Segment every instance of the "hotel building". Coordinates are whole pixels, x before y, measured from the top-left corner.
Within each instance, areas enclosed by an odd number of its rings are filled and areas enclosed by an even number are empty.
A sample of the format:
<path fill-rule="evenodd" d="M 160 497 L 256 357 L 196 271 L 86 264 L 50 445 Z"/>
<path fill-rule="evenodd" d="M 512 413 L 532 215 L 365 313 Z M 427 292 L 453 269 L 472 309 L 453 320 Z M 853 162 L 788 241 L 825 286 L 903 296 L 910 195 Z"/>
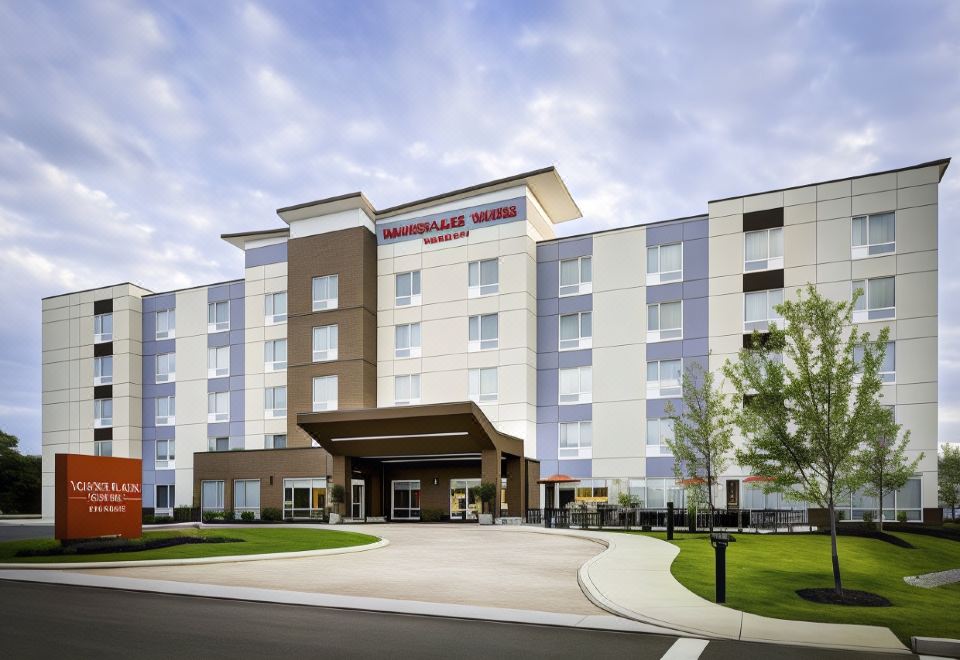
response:
<path fill-rule="evenodd" d="M 680 374 L 693 363 L 716 370 L 777 316 L 772 307 L 808 282 L 833 299 L 848 300 L 857 287 L 867 291 L 853 319 L 865 330 L 891 329 L 882 396 L 911 435 L 908 458 L 925 452 L 916 475 L 886 506 L 917 521 L 936 512 L 937 395 L 938 186 L 950 161 L 946 159 L 890 171 L 711 201 L 702 215 L 558 237 L 557 227 L 582 215 L 555 168 L 546 168 L 378 211 L 360 192 L 279 209 L 280 227 L 222 236 L 244 254 L 244 272 L 235 280 L 157 294 L 128 283 L 43 299 L 43 516 L 53 517 L 54 454 L 67 452 L 143 458 L 144 509 L 168 515 L 176 505 L 259 513 L 270 506 L 290 518 L 316 517 L 329 507 L 328 485 L 344 486 L 346 517 L 404 520 L 441 516 L 456 520 L 476 517 L 475 487 L 482 481 L 496 483 L 499 515 L 520 516 L 527 509 L 576 501 L 613 502 L 626 491 L 651 508 L 682 501 L 666 439 L 672 431 L 664 405 L 680 403 Z M 734 465 L 722 476 L 718 492 L 730 508 L 778 508 L 793 506 L 750 485 L 747 471 Z M 845 506 L 848 519 L 858 519 L 870 501 L 855 495 Z M 538 485 L 542 474 L 574 477 L 578 483 Z"/>

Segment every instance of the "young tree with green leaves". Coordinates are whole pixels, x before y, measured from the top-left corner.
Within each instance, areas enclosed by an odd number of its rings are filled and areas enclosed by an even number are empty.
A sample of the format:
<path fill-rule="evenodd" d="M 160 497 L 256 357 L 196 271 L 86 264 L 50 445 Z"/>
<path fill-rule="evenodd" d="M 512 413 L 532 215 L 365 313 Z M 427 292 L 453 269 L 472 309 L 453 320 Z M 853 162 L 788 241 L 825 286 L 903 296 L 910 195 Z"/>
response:
<path fill-rule="evenodd" d="M 857 291 L 852 302 L 829 301 L 810 284 L 795 298 L 775 307 L 784 323 L 771 325 L 765 342 L 755 333 L 752 348 L 741 350 L 738 361 L 726 363 L 723 371 L 745 403 L 735 419 L 745 439 L 745 446 L 736 452 L 737 460 L 756 475 L 770 478 L 764 489 L 782 492 L 787 498 L 815 504 L 829 511 L 831 548 L 835 592 L 843 594 L 838 551 L 836 504 L 839 498 L 853 492 L 857 486 L 858 452 L 865 443 L 887 431 L 888 415 L 880 401 L 882 383 L 878 372 L 890 330 L 883 328 L 875 341 L 851 322 L 855 301 L 863 292 Z M 864 356 L 858 363 L 854 351 L 860 345 Z"/>
<path fill-rule="evenodd" d="M 41 457 L 37 455 L 23 455 L 19 449 L 19 438 L 0 430 L 0 512 L 11 514 L 29 514 L 41 512 Z"/>
<path fill-rule="evenodd" d="M 938 481 L 940 502 L 951 508 L 951 518 L 956 520 L 956 509 L 960 504 L 960 446 L 945 444 L 942 448 L 942 452 L 938 458 Z"/>
<path fill-rule="evenodd" d="M 733 422 L 727 402 L 727 397 L 714 383 L 714 375 L 695 361 L 684 372 L 682 378 L 682 411 L 677 411 L 669 401 L 665 409 L 673 424 L 673 437 L 665 439 L 674 457 L 674 471 L 678 480 L 696 484 L 698 480 L 702 480 L 710 513 L 709 528 L 712 533 L 714 524 L 714 489 L 717 478 L 729 465 L 733 447 Z"/>
<path fill-rule="evenodd" d="M 896 423 L 892 408 L 884 408 L 886 419 L 881 422 L 882 430 L 875 436 L 866 440 L 862 445 L 857 457 L 858 467 L 855 478 L 866 495 L 877 498 L 877 518 L 880 530 L 883 530 L 883 498 L 906 485 L 909 478 L 915 474 L 918 465 L 924 454 L 922 453 L 909 464 L 906 459 L 905 452 L 911 434 L 907 431 L 898 443 L 897 438 L 902 427 Z M 883 360 L 882 352 L 879 359 Z"/>

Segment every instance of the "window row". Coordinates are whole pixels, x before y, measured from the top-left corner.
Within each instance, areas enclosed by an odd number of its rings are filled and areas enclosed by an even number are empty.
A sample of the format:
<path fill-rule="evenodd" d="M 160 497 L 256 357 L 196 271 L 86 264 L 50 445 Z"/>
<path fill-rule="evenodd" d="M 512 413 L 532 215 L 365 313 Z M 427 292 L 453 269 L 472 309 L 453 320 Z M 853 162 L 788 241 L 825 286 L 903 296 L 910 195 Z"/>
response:
<path fill-rule="evenodd" d="M 238 479 L 233 481 L 233 493 L 234 497 L 233 510 L 238 515 L 245 512 L 252 512 L 258 519 L 260 515 L 260 479 Z M 221 480 L 211 481 L 201 481 L 201 511 L 224 511 L 224 488 L 225 482 Z"/>
<path fill-rule="evenodd" d="M 858 323 L 872 321 L 893 319 L 896 315 L 896 294 L 895 276 L 853 280 L 851 296 L 861 293 L 854 303 L 853 321 Z M 784 302 L 784 289 L 772 289 L 744 293 L 744 331 L 766 330 L 769 323 L 783 320 L 776 308 Z"/>

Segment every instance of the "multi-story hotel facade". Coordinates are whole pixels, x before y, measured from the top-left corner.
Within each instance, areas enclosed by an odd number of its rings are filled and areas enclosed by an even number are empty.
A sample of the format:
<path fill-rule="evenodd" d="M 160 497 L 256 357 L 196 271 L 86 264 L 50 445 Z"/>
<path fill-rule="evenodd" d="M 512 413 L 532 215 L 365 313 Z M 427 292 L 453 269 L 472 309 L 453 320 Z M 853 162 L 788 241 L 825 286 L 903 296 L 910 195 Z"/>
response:
<path fill-rule="evenodd" d="M 712 201 L 700 215 L 557 238 L 556 225 L 576 221 L 582 213 L 553 167 L 379 210 L 359 192 L 280 209 L 281 227 L 222 236 L 243 252 L 245 270 L 236 280 L 158 294 L 128 283 L 43 299 L 43 439 L 44 517 L 53 516 L 54 454 L 67 452 L 143 458 L 144 509 L 167 515 L 176 505 L 239 511 L 278 508 L 287 517 L 315 517 L 330 506 L 328 485 L 344 486 L 346 517 L 406 520 L 439 515 L 462 520 L 476 516 L 474 490 L 483 480 L 497 484 L 501 515 L 521 516 L 526 508 L 584 502 L 614 502 L 627 491 L 650 508 L 683 501 L 666 440 L 672 431 L 664 406 L 680 404 L 680 374 L 694 363 L 715 370 L 735 357 L 751 333 L 776 320 L 774 305 L 810 282 L 831 298 L 847 301 L 857 288 L 866 291 L 853 320 L 866 330 L 891 329 L 882 396 L 911 435 L 908 458 L 924 453 L 914 478 L 884 505 L 892 516 L 903 510 L 911 521 L 936 515 L 937 392 L 938 186 L 949 163 L 947 159 L 889 171 Z M 754 488 L 745 469 L 733 464 L 721 478 L 717 493 L 732 508 L 780 508 L 794 505 Z M 848 519 L 857 519 L 870 500 L 856 495 L 845 505 Z M 564 474 L 578 481 L 540 484 L 541 476 Z"/>

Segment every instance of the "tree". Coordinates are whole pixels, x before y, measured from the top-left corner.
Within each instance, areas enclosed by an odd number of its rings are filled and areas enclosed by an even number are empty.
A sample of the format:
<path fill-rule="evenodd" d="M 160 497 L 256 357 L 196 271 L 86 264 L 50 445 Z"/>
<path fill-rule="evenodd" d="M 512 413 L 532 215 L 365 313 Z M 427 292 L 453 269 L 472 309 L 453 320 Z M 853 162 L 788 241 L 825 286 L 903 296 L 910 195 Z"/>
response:
<path fill-rule="evenodd" d="M 960 503 L 960 446 L 944 444 L 942 453 L 938 458 L 938 475 L 939 499 L 945 505 L 951 508 L 951 518 L 956 520 L 956 508 Z"/>
<path fill-rule="evenodd" d="M 481 504 L 481 512 L 486 513 L 488 508 L 492 508 L 489 505 L 494 501 L 496 494 L 496 484 L 489 482 L 483 482 L 478 486 L 476 487 L 474 493 L 476 498 L 480 500 Z"/>
<path fill-rule="evenodd" d="M 19 441 L 17 437 L 0 430 L 0 512 L 7 513 L 31 514 L 41 512 L 41 456 L 21 454 L 18 449 Z"/>
<path fill-rule="evenodd" d="M 877 519 L 879 523 L 879 530 L 883 530 L 883 500 L 886 495 L 891 494 L 903 487 L 914 473 L 924 455 L 922 452 L 911 464 L 906 462 L 905 451 L 909 442 L 910 432 L 906 432 L 900 442 L 896 440 L 902 427 L 895 422 L 893 410 L 885 407 L 885 419 L 882 423 L 883 427 L 876 436 L 867 439 L 863 444 L 857 456 L 858 468 L 854 480 L 861 485 L 865 494 L 877 498 Z M 883 360 L 883 351 L 879 358 Z"/>
<path fill-rule="evenodd" d="M 735 419 L 745 439 L 745 446 L 736 452 L 737 460 L 757 475 L 771 479 L 764 486 L 765 492 L 779 491 L 792 500 L 815 504 L 827 510 L 830 522 L 831 554 L 835 592 L 843 595 L 837 541 L 836 503 L 841 496 L 854 492 L 857 484 L 857 455 L 863 445 L 888 430 L 889 417 L 880 400 L 882 382 L 878 372 L 890 329 L 881 329 L 875 342 L 851 323 L 855 300 L 863 293 L 858 290 L 850 302 L 835 302 L 822 296 L 809 283 L 804 291 L 798 291 L 796 300 L 787 300 L 775 308 L 783 319 L 783 329 L 773 322 L 765 342 L 755 332 L 751 348 L 741 350 L 738 361 L 726 363 L 723 371 L 745 403 Z M 854 350 L 859 346 L 864 354 L 858 365 Z"/>
<path fill-rule="evenodd" d="M 682 377 L 682 413 L 678 413 L 670 401 L 665 409 L 673 424 L 673 437 L 666 440 L 674 457 L 674 469 L 677 480 L 692 483 L 702 480 L 710 513 L 709 528 L 713 533 L 714 503 L 714 488 L 717 478 L 728 466 L 732 448 L 733 421 L 727 405 L 727 398 L 721 390 L 714 387 L 714 375 L 695 361 L 685 371 Z"/>
<path fill-rule="evenodd" d="M 345 489 L 343 485 L 335 483 L 331 486 L 329 494 L 331 503 L 335 505 L 335 511 L 339 516 L 340 510 L 340 506 L 345 500 Z"/>

